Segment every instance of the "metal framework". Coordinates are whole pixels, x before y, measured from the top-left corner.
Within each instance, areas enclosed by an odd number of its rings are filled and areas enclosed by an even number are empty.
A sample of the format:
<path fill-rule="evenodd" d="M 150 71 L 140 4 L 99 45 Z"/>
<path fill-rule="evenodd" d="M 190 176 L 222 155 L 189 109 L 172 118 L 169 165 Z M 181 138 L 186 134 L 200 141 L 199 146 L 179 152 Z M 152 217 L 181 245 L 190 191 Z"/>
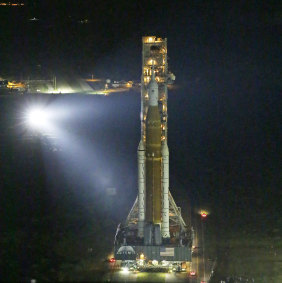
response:
<path fill-rule="evenodd" d="M 182 217 L 180 209 L 176 204 L 170 192 L 169 193 L 169 219 L 170 227 L 175 226 L 180 226 L 182 231 L 186 231 L 187 229 L 186 225 Z M 126 220 L 125 225 L 126 226 L 132 229 L 137 229 L 138 217 L 138 196 L 137 196 L 133 205 L 128 215 Z"/>
<path fill-rule="evenodd" d="M 159 92 L 159 108 L 161 116 L 162 126 L 162 142 L 167 138 L 167 84 L 169 75 L 168 71 L 167 56 L 167 39 L 158 38 L 154 36 L 147 36 L 142 38 L 142 65 L 141 88 L 141 135 L 144 143 L 146 142 L 145 129 L 146 113 L 147 115 L 149 97 L 147 87 L 151 77 L 152 71 L 152 66 L 154 66 L 156 77 L 156 81 L 158 82 Z"/>

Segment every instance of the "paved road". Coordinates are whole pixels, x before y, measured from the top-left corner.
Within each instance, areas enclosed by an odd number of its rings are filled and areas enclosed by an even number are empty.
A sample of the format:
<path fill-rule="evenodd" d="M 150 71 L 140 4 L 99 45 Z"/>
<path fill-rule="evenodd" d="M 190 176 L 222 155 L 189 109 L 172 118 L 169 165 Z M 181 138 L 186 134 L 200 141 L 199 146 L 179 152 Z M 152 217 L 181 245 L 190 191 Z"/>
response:
<path fill-rule="evenodd" d="M 110 272 L 105 276 L 104 281 L 107 282 L 185 282 L 196 283 L 196 280 L 192 281 L 188 274 L 186 273 L 166 273 L 154 272 L 156 273 L 150 272 L 136 272 L 138 273 L 131 272 L 125 273 L 121 271 L 112 271 L 114 272 Z"/>
<path fill-rule="evenodd" d="M 204 280 L 204 269 L 206 272 L 205 277 L 206 283 L 210 277 L 211 268 L 214 262 L 209 261 L 205 261 L 205 269 L 204 266 L 204 261 L 202 255 L 202 253 L 199 248 L 199 252 L 195 252 L 192 258 L 192 269 L 196 271 L 196 276 L 191 276 L 186 272 L 176 273 L 172 272 L 172 273 L 148 272 L 132 272 L 134 271 L 125 272 L 115 269 L 114 264 L 111 266 L 109 266 L 109 271 L 104 278 L 103 282 L 180 282 L 199 283 Z"/>

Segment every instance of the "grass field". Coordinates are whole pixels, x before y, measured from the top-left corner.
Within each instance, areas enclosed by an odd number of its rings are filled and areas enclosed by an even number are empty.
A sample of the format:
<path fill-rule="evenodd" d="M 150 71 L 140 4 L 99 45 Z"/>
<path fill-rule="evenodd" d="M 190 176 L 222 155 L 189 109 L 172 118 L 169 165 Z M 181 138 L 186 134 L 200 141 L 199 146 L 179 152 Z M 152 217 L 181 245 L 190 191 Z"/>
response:
<path fill-rule="evenodd" d="M 215 279 L 230 277 L 237 278 L 241 277 L 243 278 L 254 279 L 254 282 L 266 282 L 277 283 L 282 282 L 282 255 L 281 251 L 282 243 L 281 237 L 277 235 L 275 237 L 271 236 L 262 236 L 260 237 L 255 235 L 237 235 L 229 239 L 222 247 L 220 258 L 218 262 L 217 270 Z"/>

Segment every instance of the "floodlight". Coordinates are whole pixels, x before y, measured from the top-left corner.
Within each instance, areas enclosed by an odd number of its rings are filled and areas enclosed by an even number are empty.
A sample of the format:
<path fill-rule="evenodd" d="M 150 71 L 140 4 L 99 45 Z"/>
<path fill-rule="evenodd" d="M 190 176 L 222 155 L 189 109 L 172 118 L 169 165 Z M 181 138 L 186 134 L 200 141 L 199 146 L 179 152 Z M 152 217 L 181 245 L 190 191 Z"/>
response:
<path fill-rule="evenodd" d="M 44 108 L 35 107 L 37 108 L 33 108 L 29 109 L 26 115 L 26 122 L 29 127 L 35 130 L 40 130 L 46 128 L 46 126 L 48 123 L 48 116 L 46 110 L 42 109 Z"/>

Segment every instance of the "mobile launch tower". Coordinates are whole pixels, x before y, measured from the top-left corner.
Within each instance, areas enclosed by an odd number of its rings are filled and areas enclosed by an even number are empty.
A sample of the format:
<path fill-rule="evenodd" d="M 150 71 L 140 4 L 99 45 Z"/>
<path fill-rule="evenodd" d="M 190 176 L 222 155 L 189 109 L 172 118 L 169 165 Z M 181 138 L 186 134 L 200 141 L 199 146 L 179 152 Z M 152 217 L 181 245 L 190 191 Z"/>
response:
<path fill-rule="evenodd" d="M 147 36 L 142 38 L 143 49 L 142 54 L 141 99 L 141 111 L 140 115 L 141 123 L 141 137 L 137 152 L 138 160 L 138 195 L 125 222 L 119 225 L 117 231 L 115 238 L 115 258 L 119 260 L 143 260 L 159 262 L 163 261 L 170 262 L 184 262 L 191 261 L 191 253 L 192 237 L 191 228 L 186 225 L 181 215 L 181 210 L 175 203 L 169 189 L 169 151 L 167 143 L 167 106 L 168 94 L 167 89 L 169 84 L 173 83 L 175 76 L 168 72 L 167 55 L 167 39 L 158 38 L 154 36 Z"/>

